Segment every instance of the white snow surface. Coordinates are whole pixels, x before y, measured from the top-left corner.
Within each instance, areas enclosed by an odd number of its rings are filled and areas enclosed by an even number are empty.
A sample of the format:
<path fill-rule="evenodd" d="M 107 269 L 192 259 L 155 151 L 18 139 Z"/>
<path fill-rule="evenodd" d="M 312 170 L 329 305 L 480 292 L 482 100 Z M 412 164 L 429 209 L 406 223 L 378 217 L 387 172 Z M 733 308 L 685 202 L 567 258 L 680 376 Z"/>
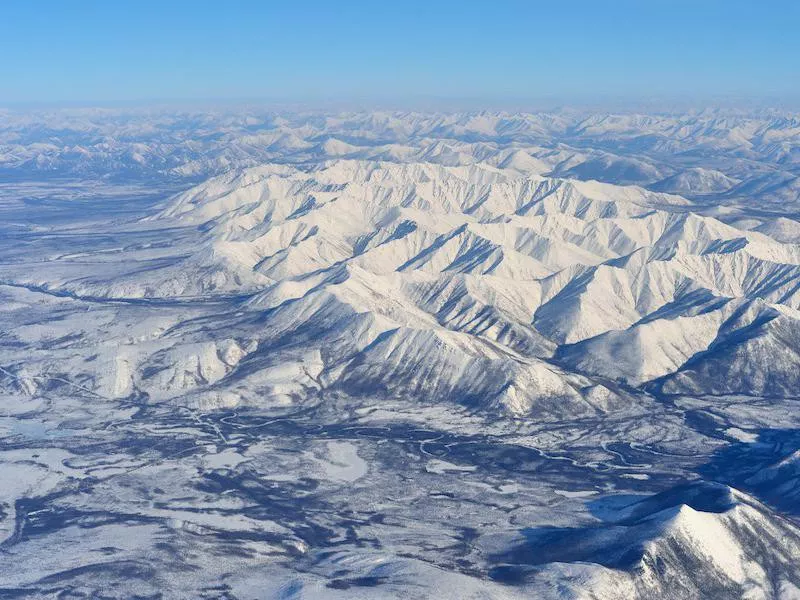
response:
<path fill-rule="evenodd" d="M 40 597 L 289 598 L 792 598 L 800 595 L 800 410 L 800 116 L 772 111 L 592 112 L 568 109 L 539 113 L 481 112 L 147 111 L 73 109 L 0 112 L 0 432 L 0 595 Z"/>

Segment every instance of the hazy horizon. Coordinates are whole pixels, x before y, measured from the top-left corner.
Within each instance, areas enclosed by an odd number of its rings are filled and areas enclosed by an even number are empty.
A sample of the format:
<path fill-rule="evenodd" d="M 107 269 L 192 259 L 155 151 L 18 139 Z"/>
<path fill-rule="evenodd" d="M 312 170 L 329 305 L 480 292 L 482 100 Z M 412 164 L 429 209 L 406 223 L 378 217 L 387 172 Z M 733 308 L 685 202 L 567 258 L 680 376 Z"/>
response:
<path fill-rule="evenodd" d="M 589 97 L 535 97 L 525 98 L 455 97 L 421 95 L 414 97 L 371 98 L 367 97 L 314 98 L 290 97 L 194 98 L 149 98 L 134 100 L 116 100 L 93 99 L 66 101 L 38 101 L 0 102 L 0 110 L 17 111 L 62 110 L 197 110 L 314 111 L 325 112 L 348 111 L 360 112 L 383 111 L 453 112 L 555 112 L 566 111 L 591 112 L 631 112 L 678 113 L 712 111 L 763 111 L 794 112 L 800 110 L 800 95 L 783 97 L 733 96 Z"/>

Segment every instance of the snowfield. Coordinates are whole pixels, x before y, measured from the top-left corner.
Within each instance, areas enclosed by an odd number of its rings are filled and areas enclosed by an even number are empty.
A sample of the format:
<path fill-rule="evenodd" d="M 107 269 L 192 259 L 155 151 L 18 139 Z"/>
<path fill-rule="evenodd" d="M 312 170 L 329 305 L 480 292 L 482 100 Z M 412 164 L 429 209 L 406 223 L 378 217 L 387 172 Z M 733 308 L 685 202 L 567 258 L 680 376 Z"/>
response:
<path fill-rule="evenodd" d="M 495 113 L 128 112 L 75 109 L 34 113 L 4 112 L 0 132 L 0 456 L 0 596 L 219 598 L 800 598 L 800 220 L 800 116 L 770 112 L 703 111 L 689 114 Z"/>

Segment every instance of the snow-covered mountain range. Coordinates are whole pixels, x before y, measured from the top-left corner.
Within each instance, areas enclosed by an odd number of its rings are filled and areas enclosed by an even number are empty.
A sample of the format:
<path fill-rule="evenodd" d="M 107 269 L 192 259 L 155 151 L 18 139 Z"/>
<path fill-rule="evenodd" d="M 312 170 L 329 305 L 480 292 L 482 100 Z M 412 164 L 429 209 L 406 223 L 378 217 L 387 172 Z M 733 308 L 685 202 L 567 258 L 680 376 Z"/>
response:
<path fill-rule="evenodd" d="M 229 597 L 416 597 L 429 597 L 446 580 L 449 597 L 682 598 L 719 597 L 788 598 L 800 596 L 798 479 L 800 359 L 800 116 L 788 114 L 705 111 L 690 114 L 492 113 L 181 113 L 72 110 L 38 114 L 7 112 L 0 130 L 1 226 L 0 384 L 8 406 L 2 418 L 9 444 L 0 467 L 22 482 L 0 498 L 2 551 L 34 564 L 44 541 L 87 549 L 80 528 L 99 528 L 113 568 L 88 559 L 53 560 L 22 571 L 0 570 L 0 589 L 75 589 L 92 594 L 94 577 L 111 577 L 132 594 L 149 594 L 156 574 L 195 598 L 209 591 L 159 565 L 153 575 L 125 573 L 145 556 L 178 555 L 187 572 L 202 567 Z M 137 533 L 123 549 L 116 540 L 133 514 Z M 241 557 L 226 567 L 209 560 L 227 550 Z M 49 512 L 64 515 L 65 527 L 40 520 Z M 250 574 L 254 561 L 267 561 L 262 579 Z M 30 453 L 44 444 L 43 458 L 30 467 Z M 209 546 L 192 556 L 193 536 Z M 161 535 L 172 549 L 154 545 Z"/>
<path fill-rule="evenodd" d="M 190 247 L 126 249 L 125 257 L 136 269 L 69 273 L 76 261 L 63 261 L 64 273 L 54 280 L 32 270 L 26 262 L 6 268 L 8 282 L 84 297 L 130 300 L 246 296 L 247 315 L 226 317 L 226 331 L 240 331 L 239 341 L 225 340 L 223 351 L 214 335 L 182 333 L 176 337 L 193 350 L 176 364 L 175 351 L 158 347 L 130 348 L 114 373 L 86 373 L 98 393 L 114 396 L 138 389 L 152 395 L 181 394 L 205 381 L 229 392 L 225 379 L 249 353 L 294 354 L 300 345 L 326 385 L 412 397 L 423 392 L 464 402 L 499 406 L 513 413 L 585 414 L 624 402 L 609 381 L 645 389 L 651 384 L 666 392 L 788 396 L 800 385 L 800 246 L 695 213 L 688 199 L 641 188 L 530 175 L 481 164 L 455 167 L 426 163 L 394 163 L 338 159 L 304 169 L 285 165 L 256 167 L 219 176 L 178 195 L 137 225 L 139 234 L 171 228 L 193 231 Z M 251 311 L 268 313 L 262 328 L 251 327 Z M 155 360 L 172 375 L 156 375 L 146 366 Z M 186 360 L 197 365 L 191 378 L 181 374 Z"/>
<path fill-rule="evenodd" d="M 584 110 L 564 109 L 552 112 L 516 113 L 493 111 L 455 113 L 399 111 L 368 112 L 270 111 L 263 110 L 77 109 L 68 110 L 0 111 L 0 172 L 10 177 L 34 173 L 39 177 L 93 177 L 118 180 L 198 180 L 224 171 L 271 162 L 301 164 L 336 158 L 401 162 L 430 162 L 451 166 L 484 162 L 529 173 L 643 186 L 656 190 L 711 197 L 731 203 L 754 198 L 785 213 L 788 200 L 797 211 L 800 117 L 795 113 L 771 110 L 708 110 L 683 113 L 666 110 L 653 114 L 625 112 L 600 114 Z"/>

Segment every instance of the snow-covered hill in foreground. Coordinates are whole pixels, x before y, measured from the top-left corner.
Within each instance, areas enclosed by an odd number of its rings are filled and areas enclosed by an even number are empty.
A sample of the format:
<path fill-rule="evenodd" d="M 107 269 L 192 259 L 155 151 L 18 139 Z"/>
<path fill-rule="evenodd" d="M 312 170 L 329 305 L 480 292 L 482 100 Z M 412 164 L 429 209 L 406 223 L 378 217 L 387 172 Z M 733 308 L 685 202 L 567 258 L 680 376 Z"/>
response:
<path fill-rule="evenodd" d="M 223 148 L 244 161 L 229 171 L 174 192 L 142 187 L 154 171 L 145 146 L 137 149 L 143 175 L 137 185 L 14 182 L 0 187 L 0 475 L 0 595 L 201 598 L 799 598 L 800 448 L 800 250 L 797 222 L 788 210 L 778 218 L 770 194 L 791 194 L 796 121 L 712 116 L 486 115 L 385 114 L 275 118 L 265 130 Z M 61 154 L 73 170 L 97 165 Z M 686 164 L 661 159 L 684 148 Z M 266 152 L 277 159 L 252 167 Z"/>

